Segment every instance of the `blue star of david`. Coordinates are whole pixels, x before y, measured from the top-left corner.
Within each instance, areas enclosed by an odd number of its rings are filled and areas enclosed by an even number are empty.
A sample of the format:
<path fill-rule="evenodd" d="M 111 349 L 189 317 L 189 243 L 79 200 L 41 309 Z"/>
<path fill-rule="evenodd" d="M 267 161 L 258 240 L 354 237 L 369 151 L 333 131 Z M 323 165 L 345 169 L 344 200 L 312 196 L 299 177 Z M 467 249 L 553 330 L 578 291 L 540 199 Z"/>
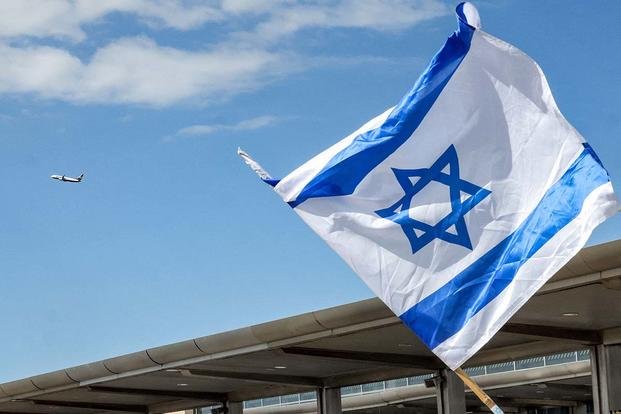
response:
<path fill-rule="evenodd" d="M 446 242 L 463 246 L 472 250 L 472 245 L 464 218 L 469 211 L 492 192 L 459 178 L 459 161 L 455 147 L 451 145 L 433 164 L 430 168 L 412 169 L 405 170 L 397 169 L 392 170 L 398 182 L 404 190 L 404 196 L 388 208 L 375 211 L 375 213 L 400 225 L 411 245 L 413 255 L 436 238 Z M 449 187 L 451 212 L 434 225 L 428 224 L 410 217 L 408 210 L 412 207 L 412 198 L 433 180 Z M 443 172 L 448 165 L 448 172 Z M 412 180 L 413 176 L 419 180 Z M 415 230 L 419 231 L 418 236 Z"/>

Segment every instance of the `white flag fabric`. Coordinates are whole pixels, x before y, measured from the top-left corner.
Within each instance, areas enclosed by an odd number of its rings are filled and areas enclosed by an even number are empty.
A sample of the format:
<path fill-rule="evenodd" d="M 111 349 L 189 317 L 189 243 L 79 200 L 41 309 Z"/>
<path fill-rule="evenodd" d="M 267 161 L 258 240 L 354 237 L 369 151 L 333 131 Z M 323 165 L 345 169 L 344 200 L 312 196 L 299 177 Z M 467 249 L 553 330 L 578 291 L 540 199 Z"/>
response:
<path fill-rule="evenodd" d="M 267 180 L 303 220 L 322 237 L 419 338 L 453 370 L 478 351 L 553 274 L 583 247 L 594 228 L 619 209 L 607 172 L 592 149 L 560 113 L 539 65 L 520 50 L 480 30 L 477 11 L 468 2 L 457 7 L 459 28 L 439 51 L 409 93 L 400 102 L 280 180 Z"/>

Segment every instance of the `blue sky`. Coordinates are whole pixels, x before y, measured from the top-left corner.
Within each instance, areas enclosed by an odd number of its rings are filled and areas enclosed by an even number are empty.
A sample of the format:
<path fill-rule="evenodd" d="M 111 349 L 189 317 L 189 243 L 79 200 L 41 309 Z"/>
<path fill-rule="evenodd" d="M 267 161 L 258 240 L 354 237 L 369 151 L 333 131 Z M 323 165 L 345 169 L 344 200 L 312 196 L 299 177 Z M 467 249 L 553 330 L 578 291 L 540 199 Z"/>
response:
<path fill-rule="evenodd" d="M 0 236 L 1 382 L 181 340 L 370 297 L 372 293 L 310 229 L 236 157 L 236 147 L 244 147 L 274 175 L 280 177 L 393 104 L 408 90 L 433 54 L 455 28 L 454 3 L 437 0 L 336 0 L 332 1 L 222 0 L 203 2 L 32 0 L 0 3 L 0 190 L 2 194 Z M 541 64 L 561 110 L 598 152 L 620 192 L 621 84 L 619 80 L 621 3 L 615 0 L 588 2 L 506 0 L 477 2 L 485 30 L 523 49 Z M 621 238 L 621 218 L 617 216 L 597 229 L 589 244 Z M 51 181 L 49 174 L 77 175 L 86 172 L 85 182 L 77 186 Z"/>

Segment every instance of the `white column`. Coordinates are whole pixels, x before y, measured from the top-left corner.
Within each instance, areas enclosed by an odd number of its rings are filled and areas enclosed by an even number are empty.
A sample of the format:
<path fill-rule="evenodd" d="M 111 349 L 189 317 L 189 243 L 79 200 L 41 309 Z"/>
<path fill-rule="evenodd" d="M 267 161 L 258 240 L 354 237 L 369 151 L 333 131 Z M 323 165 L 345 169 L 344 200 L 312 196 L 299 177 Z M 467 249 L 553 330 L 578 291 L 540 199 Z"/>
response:
<path fill-rule="evenodd" d="M 225 410 L 223 411 L 227 414 L 242 414 L 243 412 L 243 402 L 233 402 L 227 401 L 225 405 Z"/>
<path fill-rule="evenodd" d="M 464 384 L 458 376 L 451 370 L 447 369 L 440 370 L 440 378 L 436 381 L 436 393 L 438 414 L 466 414 L 465 391 Z"/>
<path fill-rule="evenodd" d="M 612 411 L 621 411 L 621 343 L 614 345 L 598 345 L 591 348 L 591 367 L 592 377 L 594 412 L 596 414 L 608 414 Z"/>
<path fill-rule="evenodd" d="M 321 388 L 317 390 L 317 410 L 318 414 L 342 414 L 341 397 L 341 392 L 340 388 Z"/>

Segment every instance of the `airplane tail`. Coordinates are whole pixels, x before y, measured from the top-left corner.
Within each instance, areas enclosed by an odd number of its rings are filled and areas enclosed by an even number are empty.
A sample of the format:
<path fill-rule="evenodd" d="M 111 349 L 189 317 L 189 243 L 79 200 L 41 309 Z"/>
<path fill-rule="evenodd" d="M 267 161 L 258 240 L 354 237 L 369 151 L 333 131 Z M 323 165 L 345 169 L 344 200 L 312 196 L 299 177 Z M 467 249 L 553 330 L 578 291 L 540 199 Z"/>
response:
<path fill-rule="evenodd" d="M 82 181 L 83 177 L 84 177 L 84 173 L 82 173 L 78 178 L 77 176 L 78 181 Z"/>

